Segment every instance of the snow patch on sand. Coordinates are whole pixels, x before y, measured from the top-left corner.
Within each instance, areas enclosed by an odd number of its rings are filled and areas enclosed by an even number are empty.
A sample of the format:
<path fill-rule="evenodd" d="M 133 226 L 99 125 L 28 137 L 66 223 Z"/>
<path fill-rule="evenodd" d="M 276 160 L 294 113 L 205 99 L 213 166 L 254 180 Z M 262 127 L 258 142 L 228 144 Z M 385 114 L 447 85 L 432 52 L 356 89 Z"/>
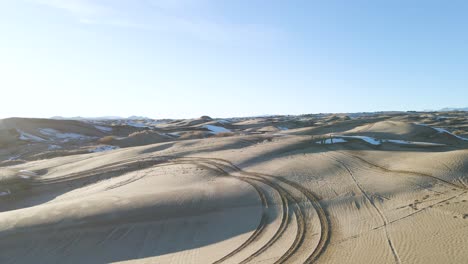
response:
<path fill-rule="evenodd" d="M 343 143 L 348 142 L 344 139 L 340 138 L 329 138 L 323 141 L 318 141 L 315 143 L 320 144 L 328 144 Z"/>
<path fill-rule="evenodd" d="M 169 135 L 171 137 L 176 137 L 176 138 L 180 136 L 180 132 L 170 132 L 172 133 L 167 133 L 167 135 Z"/>
<path fill-rule="evenodd" d="M 126 122 L 125 124 L 129 126 L 140 128 L 148 128 L 148 126 L 144 124 L 135 122 Z"/>
<path fill-rule="evenodd" d="M 0 196 L 4 196 L 9 195 L 11 194 L 10 190 L 7 189 L 6 191 L 0 191 Z"/>
<path fill-rule="evenodd" d="M 75 133 L 63 133 L 58 131 L 54 129 L 48 128 L 42 128 L 38 131 L 42 134 L 46 136 L 56 138 L 56 139 L 60 139 L 65 141 L 72 140 L 82 140 L 91 139 L 92 137 L 87 136 Z"/>
<path fill-rule="evenodd" d="M 22 155 L 14 155 L 16 156 L 12 156 L 7 159 L 7 161 L 11 161 L 19 159 L 21 156 Z"/>
<path fill-rule="evenodd" d="M 216 121 L 223 124 L 230 124 L 231 122 L 227 120 L 223 119 L 219 120 Z"/>
<path fill-rule="evenodd" d="M 62 147 L 58 145 L 49 145 L 48 148 L 48 150 L 53 150 L 62 149 Z"/>
<path fill-rule="evenodd" d="M 444 146 L 445 144 L 436 143 L 428 142 L 419 142 L 413 141 L 397 140 L 385 139 L 381 141 L 391 143 L 405 145 L 419 145 L 436 146 Z"/>
<path fill-rule="evenodd" d="M 168 122 L 167 121 L 161 120 L 151 120 L 153 121 L 148 121 L 147 124 L 156 125 L 164 124 Z"/>
<path fill-rule="evenodd" d="M 374 138 L 365 136 L 339 136 L 340 138 L 344 138 L 359 139 L 364 141 L 372 145 L 379 145 L 381 144 L 381 140 L 378 140 Z"/>
<path fill-rule="evenodd" d="M 103 126 L 97 125 L 94 126 L 94 127 L 99 130 L 105 132 L 111 132 L 113 129 L 110 127 Z"/>
<path fill-rule="evenodd" d="M 209 130 L 213 133 L 216 134 L 221 133 L 230 132 L 232 131 L 223 127 L 211 125 L 204 125 L 203 127 L 208 129 Z"/>
<path fill-rule="evenodd" d="M 41 142 L 46 141 L 46 140 L 42 138 L 25 132 L 19 129 L 17 129 L 17 131 L 20 135 L 19 139 L 21 140 L 30 141 Z"/>
<path fill-rule="evenodd" d="M 102 145 L 104 146 L 99 146 L 95 148 L 90 150 L 90 152 L 94 152 L 94 153 L 98 152 L 102 152 L 118 149 L 120 148 L 116 146 L 106 145 Z"/>
<path fill-rule="evenodd" d="M 454 134 L 442 128 L 434 127 L 429 126 L 429 125 L 418 123 L 415 124 L 418 125 L 423 126 L 431 128 L 435 130 L 439 133 L 445 133 L 457 138 L 461 140 L 468 141 L 468 138 L 465 138 Z"/>
<path fill-rule="evenodd" d="M 380 145 L 383 143 L 388 143 L 404 145 L 413 145 L 418 146 L 416 145 L 425 146 L 444 146 L 445 144 L 434 143 L 430 142 L 419 142 L 402 140 L 384 139 L 376 139 L 371 137 L 363 136 L 337 136 L 334 140 L 334 142 L 337 138 L 341 138 L 356 139 L 362 140 L 372 145 Z"/>

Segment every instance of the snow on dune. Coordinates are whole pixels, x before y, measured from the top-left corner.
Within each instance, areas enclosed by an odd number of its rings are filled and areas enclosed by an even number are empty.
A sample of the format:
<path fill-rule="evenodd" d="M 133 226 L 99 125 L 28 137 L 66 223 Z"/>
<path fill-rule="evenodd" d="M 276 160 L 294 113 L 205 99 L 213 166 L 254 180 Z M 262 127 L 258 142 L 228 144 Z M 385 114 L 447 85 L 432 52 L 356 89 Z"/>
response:
<path fill-rule="evenodd" d="M 397 140 L 385 139 L 381 141 L 391 143 L 405 145 L 420 145 L 437 146 L 444 146 L 445 144 L 434 143 L 430 142 L 421 142 L 413 141 Z"/>
<path fill-rule="evenodd" d="M 378 139 L 370 137 L 364 136 L 337 136 L 337 138 L 339 138 L 358 139 L 375 146 L 380 145 L 383 143 L 388 143 L 404 145 L 414 145 L 435 146 L 444 146 L 445 144 L 434 143 L 430 142 L 423 142 L 409 141 L 403 140 L 383 139 Z M 334 141 L 336 140 L 335 138 Z"/>
<path fill-rule="evenodd" d="M 364 141 L 372 145 L 380 145 L 381 143 L 380 141 L 374 138 L 365 136 L 339 136 L 340 138 L 344 138 L 359 139 Z"/>
<path fill-rule="evenodd" d="M 340 138 L 331 138 L 331 139 L 329 138 L 322 142 L 323 141 L 318 141 L 315 143 L 320 144 L 328 144 L 343 143 L 348 142 L 344 139 Z"/>
<path fill-rule="evenodd" d="M 87 136 L 75 133 L 63 133 L 58 131 L 54 129 L 48 128 L 42 128 L 38 130 L 41 134 L 49 137 L 64 140 L 66 141 L 71 140 L 80 140 L 91 139 L 92 137 Z"/>
<path fill-rule="evenodd" d="M 219 120 L 216 121 L 223 124 L 230 124 L 231 122 L 227 120 L 223 119 Z"/>
<path fill-rule="evenodd" d="M 92 152 L 103 152 L 117 149 L 120 147 L 108 145 L 102 145 L 104 146 L 99 146 L 89 151 Z"/>
<path fill-rule="evenodd" d="M 101 131 L 106 132 L 111 132 L 112 130 L 112 128 L 111 127 L 107 127 L 98 125 L 94 125 L 95 128 Z"/>
<path fill-rule="evenodd" d="M 442 128 L 434 127 L 429 126 L 429 125 L 418 123 L 415 124 L 418 125 L 428 127 L 433 129 L 440 133 L 445 133 L 457 138 L 461 140 L 468 141 L 468 138 L 465 138 L 454 134 Z"/>
<path fill-rule="evenodd" d="M 22 156 L 20 155 L 14 155 L 16 156 L 12 156 L 7 159 L 7 161 L 11 161 L 16 160 Z"/>
<path fill-rule="evenodd" d="M 0 196 L 4 196 L 9 195 L 11 194 L 10 190 L 7 189 L 6 191 L 0 191 Z"/>
<path fill-rule="evenodd" d="M 55 150 L 63 148 L 62 147 L 58 145 L 49 145 L 48 148 L 48 150 Z"/>
<path fill-rule="evenodd" d="M 153 125 L 154 126 L 167 123 L 167 121 L 161 120 L 151 120 L 153 121 L 149 121 L 145 122 L 149 125 Z"/>
<path fill-rule="evenodd" d="M 144 124 L 141 123 L 128 121 L 128 122 L 125 123 L 126 125 L 139 128 L 148 128 L 148 126 Z"/>
<path fill-rule="evenodd" d="M 17 129 L 17 131 L 20 135 L 19 139 L 22 140 L 28 141 L 41 142 L 46 141 L 46 140 L 42 138 L 25 132 L 19 129 Z"/>
<path fill-rule="evenodd" d="M 44 142 L 50 140 L 59 139 L 65 141 L 63 142 L 70 140 L 79 140 L 92 139 L 92 137 L 87 136 L 75 133 L 63 133 L 51 128 L 39 128 L 39 133 L 43 135 L 48 137 L 47 139 L 27 133 L 19 129 L 17 129 L 18 133 L 20 134 L 19 139 L 21 140 L 37 142 Z M 54 148 L 58 148 L 56 147 L 51 147 Z"/>
<path fill-rule="evenodd" d="M 171 137 L 177 137 L 175 138 L 180 137 L 180 132 L 173 132 L 169 133 L 165 133 Z"/>
<path fill-rule="evenodd" d="M 223 127 L 211 125 L 204 125 L 203 127 L 208 129 L 209 130 L 213 133 L 215 134 L 222 133 L 230 132 L 232 131 Z"/>

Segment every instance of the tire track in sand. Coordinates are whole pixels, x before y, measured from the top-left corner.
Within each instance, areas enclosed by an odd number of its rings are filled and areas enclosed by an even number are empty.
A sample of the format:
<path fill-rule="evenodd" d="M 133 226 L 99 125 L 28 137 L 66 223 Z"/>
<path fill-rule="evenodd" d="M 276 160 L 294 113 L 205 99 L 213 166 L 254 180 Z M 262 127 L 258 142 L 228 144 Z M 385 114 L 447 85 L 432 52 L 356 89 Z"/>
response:
<path fill-rule="evenodd" d="M 264 174 L 249 172 L 244 171 L 229 161 L 221 159 L 214 159 L 191 157 L 187 157 L 192 160 L 196 159 L 204 161 L 215 162 L 225 167 L 223 169 L 227 174 L 229 170 L 267 184 L 278 191 L 282 197 L 286 198 L 288 204 L 293 206 L 293 212 L 296 217 L 298 228 L 294 241 L 288 249 L 275 263 L 283 263 L 295 255 L 303 246 L 302 252 L 306 251 L 308 245 L 303 245 L 305 239 L 308 234 L 310 240 L 310 237 L 316 235 L 308 232 L 304 215 L 306 215 L 305 210 L 315 210 L 319 219 L 320 229 L 319 240 L 317 244 L 307 256 L 304 262 L 311 263 L 317 259 L 325 249 L 329 242 L 330 232 L 330 226 L 328 217 L 324 210 L 321 206 L 318 199 L 314 194 L 298 184 L 280 177 L 276 177 Z M 273 237 L 264 245 L 241 263 L 246 263 L 252 260 L 261 254 L 274 244 L 281 236 L 286 228 L 287 222 L 283 217 L 282 224 Z M 287 189 L 294 190 L 306 198 L 306 201 L 302 201 L 293 195 L 291 191 L 287 191 Z"/>
<path fill-rule="evenodd" d="M 353 154 L 342 151 L 336 151 L 341 154 L 358 160 L 372 167 L 374 167 L 382 171 L 387 172 L 405 174 L 409 175 L 422 176 L 428 177 L 433 179 L 436 181 L 438 181 L 450 186 L 453 187 L 461 189 L 468 190 L 468 188 L 465 184 L 461 183 L 461 185 L 458 185 L 454 183 L 426 173 L 413 171 L 401 170 L 390 169 L 380 165 L 371 162 L 363 158 Z"/>
<path fill-rule="evenodd" d="M 234 177 L 247 183 L 255 189 L 260 198 L 262 205 L 262 216 L 258 225 L 255 230 L 249 238 L 237 248 L 222 258 L 214 262 L 217 264 L 225 261 L 245 249 L 260 237 L 268 223 L 268 217 L 266 213 L 268 206 L 264 191 L 257 183 L 262 183 L 268 186 L 274 190 L 280 195 L 282 208 L 282 213 L 280 226 L 273 236 L 259 249 L 242 261 L 243 264 L 251 261 L 262 254 L 280 239 L 293 219 L 290 216 L 294 215 L 297 225 L 297 231 L 293 242 L 287 250 L 275 263 L 283 263 L 289 260 L 294 256 L 301 257 L 300 253 L 305 251 L 309 252 L 304 263 L 311 263 L 317 259 L 325 249 L 329 242 L 330 228 L 328 217 L 318 201 L 320 200 L 312 193 L 298 184 L 279 177 L 263 174 L 243 171 L 243 170 L 227 160 L 212 158 L 165 156 L 159 156 L 140 159 L 133 159 L 109 164 L 83 172 L 75 173 L 51 179 L 38 179 L 34 181 L 34 185 L 65 183 L 71 181 L 86 179 L 87 178 L 92 179 L 96 177 L 110 178 L 130 172 L 152 167 L 160 167 L 186 163 L 198 165 L 207 164 L 214 166 L 225 174 Z M 318 216 L 320 225 L 320 236 L 317 245 L 310 251 L 304 243 L 305 239 L 315 235 L 308 231 L 307 220 L 305 217 L 307 210 L 315 210 Z M 303 202 L 301 197 L 297 198 L 297 193 L 307 198 Z M 239 175 L 231 175 L 230 171 Z M 137 180 L 144 177 L 137 177 Z"/>
<path fill-rule="evenodd" d="M 342 161 L 335 157 L 331 155 L 328 155 L 324 153 L 320 153 L 324 156 L 335 161 L 341 165 L 348 173 L 357 187 L 364 196 L 376 211 L 380 218 L 383 223 L 383 226 L 386 238 L 388 245 L 396 263 L 400 264 L 401 260 L 397 252 L 393 242 L 388 231 L 387 225 L 389 224 L 388 220 L 382 211 L 374 202 L 374 201 L 365 190 L 362 185 L 358 182 L 351 169 Z"/>

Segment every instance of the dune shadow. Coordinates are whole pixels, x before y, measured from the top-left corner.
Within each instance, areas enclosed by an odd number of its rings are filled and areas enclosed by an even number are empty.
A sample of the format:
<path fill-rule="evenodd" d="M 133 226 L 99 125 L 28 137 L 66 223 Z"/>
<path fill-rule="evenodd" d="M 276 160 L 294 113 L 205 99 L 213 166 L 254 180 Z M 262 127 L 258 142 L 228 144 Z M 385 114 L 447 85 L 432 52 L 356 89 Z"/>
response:
<path fill-rule="evenodd" d="M 89 216 L 75 218 L 67 216 L 60 220 L 43 223 L 39 220 L 37 224 L 26 224 L 35 218 L 23 218 L 13 227 L 0 232 L 0 248 L 9 249 L 0 251 L 0 263 L 7 263 L 11 261 L 22 263 L 106 263 L 159 256 L 199 248 L 218 243 L 255 230 L 259 227 L 260 216 L 263 211 L 257 198 L 246 201 L 245 196 L 228 196 L 228 198 L 213 200 L 212 204 L 201 203 L 197 197 L 182 204 L 180 199 L 166 203 L 162 200 L 156 200 L 156 203 L 145 206 L 132 206 L 122 210 L 105 211 Z M 47 202 L 58 196 L 71 190 L 66 186 L 84 186 L 101 180 L 119 176 L 130 171 L 144 169 L 167 161 L 168 157 L 158 159 L 139 160 L 125 167 L 103 166 L 95 169 L 50 182 L 44 182 L 44 186 L 36 185 L 25 191 L 24 195 L 29 197 L 22 203 L 1 203 L 3 211 L 23 208 Z M 47 210 L 41 213 L 46 219 L 55 213 Z M 266 219 L 266 224 L 273 221 L 274 217 Z M 71 212 L 86 209 L 70 208 Z M 254 191 L 252 197 L 258 196 Z M 37 194 L 44 191 L 42 196 Z"/>
<path fill-rule="evenodd" d="M 43 224 L 27 225 L 19 225 L 6 231 L 0 231 L 0 248 L 5 249 L 0 252 L 0 263 L 7 263 L 11 261 L 18 263 L 106 263 L 155 257 L 200 248 L 218 243 L 255 230 L 259 228 L 260 220 L 263 211 L 255 192 L 247 197 L 241 195 L 227 196 L 222 199 L 213 199 L 208 202 L 200 202 L 199 198 L 188 199 L 184 201 L 179 198 L 170 201 L 160 200 L 145 206 L 130 206 L 120 209 L 109 211 L 103 210 L 99 213 L 77 218 L 70 218 L 66 217 L 58 222 L 50 221 Z M 272 223 L 276 216 L 267 219 L 266 224 Z M 53 212 L 42 212 L 46 215 L 53 215 Z M 226 254 L 235 249 L 230 247 Z M 22 222 L 28 222 L 27 218 Z"/>
<path fill-rule="evenodd" d="M 158 144 L 158 146 L 151 147 L 144 150 L 139 153 L 141 154 L 146 154 L 160 151 L 165 150 L 172 147 L 174 144 L 174 142 L 172 142 L 168 143 Z"/>
<path fill-rule="evenodd" d="M 99 167 L 77 173 L 73 173 L 57 179 L 48 179 L 34 178 L 24 179 L 20 178 L 10 183 L 3 183 L 2 187 L 10 190 L 11 194 L 7 196 L 0 196 L 0 212 L 15 210 L 39 205 L 50 201 L 61 195 L 76 189 L 104 180 L 121 176 L 127 173 L 145 169 L 165 162 L 165 159 L 144 159 L 136 160 L 130 163 L 121 164 L 118 162 L 109 164 Z M 44 174 L 48 171 L 44 169 L 39 172 Z"/>
<path fill-rule="evenodd" d="M 396 152 L 447 152 L 462 149 L 467 149 L 462 146 L 447 145 L 445 146 L 424 146 L 402 145 L 387 143 L 379 145 L 374 145 L 366 143 L 358 139 L 347 140 L 350 142 L 334 144 L 318 144 L 315 139 L 305 141 L 288 145 L 268 151 L 259 156 L 254 157 L 250 159 L 245 160 L 237 165 L 240 167 L 248 167 L 265 161 L 290 155 L 319 153 L 340 150 L 354 150 L 358 151 L 373 150 L 378 150 Z"/>

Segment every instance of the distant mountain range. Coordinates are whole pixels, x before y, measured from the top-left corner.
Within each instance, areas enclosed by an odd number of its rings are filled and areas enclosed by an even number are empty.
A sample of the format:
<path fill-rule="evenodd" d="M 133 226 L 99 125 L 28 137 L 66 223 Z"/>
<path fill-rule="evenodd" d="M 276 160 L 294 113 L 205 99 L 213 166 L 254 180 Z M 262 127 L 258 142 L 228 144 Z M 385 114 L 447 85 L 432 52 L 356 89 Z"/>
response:
<path fill-rule="evenodd" d="M 50 118 L 52 119 L 61 120 L 120 120 L 124 119 L 135 120 L 140 120 L 149 119 L 151 118 L 140 116 L 130 116 L 126 118 L 124 117 L 116 116 L 112 116 L 92 117 L 83 117 L 79 116 L 75 117 L 66 117 L 58 116 L 54 116 Z"/>
<path fill-rule="evenodd" d="M 468 107 L 460 108 L 450 108 L 446 107 L 448 108 L 443 108 L 437 111 L 445 112 L 450 111 L 468 111 Z"/>
<path fill-rule="evenodd" d="M 147 117 L 141 116 L 130 116 L 126 118 L 125 117 L 115 116 L 88 117 L 80 117 L 82 116 L 70 117 L 54 116 L 50 118 L 52 119 L 63 120 L 126 120 L 143 120 L 152 119 Z M 424 112 L 438 112 L 459 111 L 468 111 L 468 107 L 459 108 L 451 107 L 447 107 L 437 110 L 429 109 L 421 111 Z M 368 114 L 397 113 L 401 111 L 375 111 L 377 112 L 344 113 L 347 114 L 352 114 L 357 115 Z M 272 117 L 277 115 L 269 115 L 265 114 L 265 115 L 254 116 L 250 116 L 249 118 L 256 117 Z M 420 111 L 416 111 L 414 112 L 418 112 Z"/>
<path fill-rule="evenodd" d="M 421 112 L 441 112 L 458 111 L 468 111 L 468 107 L 457 108 L 453 107 L 444 107 L 446 108 L 438 109 L 439 110 L 431 109 L 426 109 Z M 416 112 L 418 112 L 417 110 Z"/>

